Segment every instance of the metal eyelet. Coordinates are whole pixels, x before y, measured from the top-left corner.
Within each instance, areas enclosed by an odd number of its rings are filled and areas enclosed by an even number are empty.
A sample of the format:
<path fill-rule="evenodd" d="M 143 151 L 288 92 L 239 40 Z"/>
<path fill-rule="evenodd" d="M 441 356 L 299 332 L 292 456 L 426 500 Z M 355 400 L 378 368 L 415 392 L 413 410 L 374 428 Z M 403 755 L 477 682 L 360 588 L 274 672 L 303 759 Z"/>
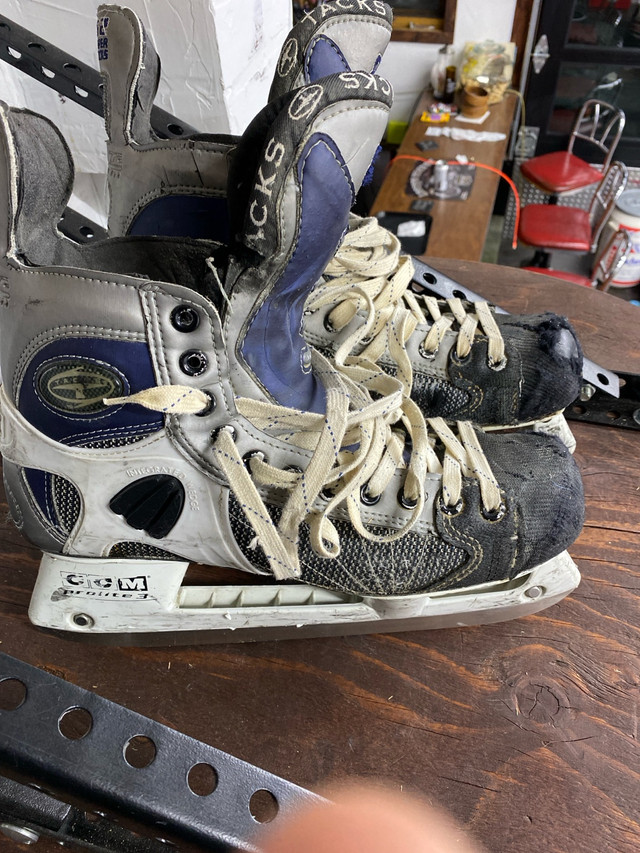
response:
<path fill-rule="evenodd" d="M 432 360 L 436 357 L 437 353 L 437 348 L 434 352 L 430 352 L 425 349 L 423 343 L 421 343 L 418 348 L 419 355 L 426 360 Z"/>
<path fill-rule="evenodd" d="M 465 355 L 461 356 L 456 353 L 455 354 L 455 359 L 458 364 L 466 364 L 470 359 L 472 354 L 470 349 L 469 352 Z"/>
<path fill-rule="evenodd" d="M 335 492 L 331 488 L 327 487 L 323 487 L 319 493 L 319 497 L 324 500 L 328 501 L 332 500 L 335 496 Z"/>
<path fill-rule="evenodd" d="M 176 330 L 181 332 L 188 333 L 194 331 L 199 325 L 200 321 L 200 317 L 197 311 L 189 305 L 179 305 L 172 310 L 170 317 L 171 323 Z"/>
<path fill-rule="evenodd" d="M 330 319 L 330 312 L 325 315 L 323 321 L 323 325 L 325 330 L 331 334 L 335 334 L 337 330 L 335 328 L 333 324 Z"/>
<path fill-rule="evenodd" d="M 488 521 L 492 522 L 496 522 L 502 520 L 507 512 L 507 508 L 504 502 L 501 502 L 498 508 L 494 510 L 487 510 L 483 507 L 481 511 L 482 516 Z"/>
<path fill-rule="evenodd" d="M 500 361 L 494 364 L 490 361 L 488 361 L 488 366 L 492 371 L 499 372 L 503 370 L 507 365 L 507 359 L 505 355 Z"/>
<path fill-rule="evenodd" d="M 232 425 L 228 424 L 223 426 L 222 426 L 215 429 L 211 432 L 210 437 L 212 443 L 215 443 L 221 431 L 225 431 L 230 434 L 233 441 L 235 442 L 237 437 L 237 431 Z"/>
<path fill-rule="evenodd" d="M 403 509 L 411 510 L 415 508 L 418 502 L 417 498 L 410 499 L 405 496 L 404 490 L 402 487 L 397 494 L 397 498 L 398 502 Z"/>
<path fill-rule="evenodd" d="M 206 371 L 208 366 L 208 360 L 206 355 L 202 352 L 198 350 L 190 350 L 185 352 L 180 356 L 179 363 L 182 372 L 190 376 L 196 376 L 200 375 Z"/>
<path fill-rule="evenodd" d="M 367 490 L 367 483 L 361 487 L 360 493 L 360 497 L 361 503 L 367 506 L 373 506 L 377 504 L 381 498 L 381 494 L 376 496 L 370 495 Z"/>
<path fill-rule="evenodd" d="M 242 460 L 249 472 L 251 472 L 251 468 L 250 463 L 252 459 L 257 458 L 261 460 L 266 463 L 268 461 L 266 455 L 262 451 L 258 450 L 254 450 L 246 453 L 242 456 Z"/>
<path fill-rule="evenodd" d="M 204 417 L 212 413 L 215 409 L 217 404 L 214 396 L 208 391 L 204 390 L 203 393 L 208 397 L 208 402 L 205 408 L 201 411 L 196 413 L 196 416 L 200 417 Z"/>
<path fill-rule="evenodd" d="M 450 506 L 443 501 L 442 497 L 439 502 L 439 506 L 442 513 L 451 517 L 455 517 L 461 513 L 464 507 L 464 502 L 461 497 L 454 506 Z"/>

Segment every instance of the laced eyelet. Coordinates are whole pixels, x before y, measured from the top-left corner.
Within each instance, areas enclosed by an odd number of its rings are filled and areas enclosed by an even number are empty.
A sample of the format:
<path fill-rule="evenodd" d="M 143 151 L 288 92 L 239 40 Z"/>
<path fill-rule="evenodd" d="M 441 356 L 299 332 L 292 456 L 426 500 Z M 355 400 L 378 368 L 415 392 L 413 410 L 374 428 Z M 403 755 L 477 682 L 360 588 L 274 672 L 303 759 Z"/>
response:
<path fill-rule="evenodd" d="M 369 494 L 367 490 L 367 483 L 361 487 L 360 493 L 360 497 L 361 503 L 367 506 L 373 506 L 377 504 L 381 499 L 381 495 L 374 496 Z"/>
<path fill-rule="evenodd" d="M 418 502 L 417 498 L 410 499 L 405 496 L 404 490 L 402 487 L 397 494 L 397 498 L 400 506 L 407 510 L 411 510 L 415 508 Z"/>
<path fill-rule="evenodd" d="M 445 503 L 441 497 L 439 505 L 441 512 L 451 517 L 455 517 L 461 513 L 464 507 L 464 502 L 462 498 L 459 499 L 455 505 L 451 506 Z"/>
<path fill-rule="evenodd" d="M 326 331 L 332 334 L 335 334 L 337 330 L 335 328 L 330 318 L 330 312 L 325 315 L 323 321 L 323 325 Z"/>
<path fill-rule="evenodd" d="M 324 500 L 328 501 L 332 500 L 335 496 L 335 492 L 331 488 L 327 487 L 323 487 L 319 493 L 319 497 Z"/>
<path fill-rule="evenodd" d="M 206 407 L 202 411 L 195 413 L 199 417 L 203 417 L 208 415 L 215 410 L 216 406 L 216 401 L 214 396 L 210 392 L 206 390 L 202 392 L 207 396 L 208 400 Z"/>
<path fill-rule="evenodd" d="M 461 356 L 456 353 L 455 354 L 455 358 L 458 364 L 464 364 L 468 362 L 470 360 L 471 356 L 471 350 L 465 355 Z"/>
<path fill-rule="evenodd" d="M 242 456 L 242 460 L 249 472 L 251 472 L 251 468 L 250 463 L 252 459 L 257 458 L 261 460 L 266 463 L 268 461 L 267 458 L 263 452 L 259 450 L 253 450 L 246 453 Z"/>
<path fill-rule="evenodd" d="M 436 357 L 437 353 L 437 349 L 432 352 L 427 351 L 424 347 L 424 343 L 420 343 L 418 350 L 419 354 L 423 359 L 428 360 L 432 360 Z"/>
<path fill-rule="evenodd" d="M 481 511 L 482 516 L 488 521 L 492 522 L 496 522 L 501 520 L 505 516 L 507 512 L 507 508 L 504 502 L 501 502 L 498 508 L 494 510 L 487 510 L 483 507 Z"/>
<path fill-rule="evenodd" d="M 507 359 L 505 355 L 500 361 L 495 364 L 488 360 L 488 366 L 492 371 L 499 372 L 505 368 L 507 364 Z"/>
<path fill-rule="evenodd" d="M 234 443 L 237 437 L 237 431 L 232 425 L 228 424 L 212 430 L 210 437 L 212 443 L 215 443 L 221 431 L 224 431 L 230 434 Z"/>

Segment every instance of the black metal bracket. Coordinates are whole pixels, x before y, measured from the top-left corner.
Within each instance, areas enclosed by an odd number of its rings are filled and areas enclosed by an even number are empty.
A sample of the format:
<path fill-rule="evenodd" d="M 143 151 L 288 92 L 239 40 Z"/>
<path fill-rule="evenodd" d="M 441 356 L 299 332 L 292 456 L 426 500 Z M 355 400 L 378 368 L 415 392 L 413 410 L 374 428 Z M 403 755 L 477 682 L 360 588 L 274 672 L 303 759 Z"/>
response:
<path fill-rule="evenodd" d="M 64 799 L 79 798 L 114 814 L 134 818 L 151 836 L 177 837 L 212 850 L 260 851 L 254 838 L 265 820 L 280 820 L 302 804 L 321 801 L 320 797 L 281 778 L 5 654 L 0 654 L 0 765 L 8 775 L 49 788 Z M 50 833 L 74 816 L 82 833 L 87 831 L 88 818 L 64 810 L 70 806 L 61 801 L 44 802 L 35 792 L 22 805 L 28 812 L 9 810 L 9 825 Z M 155 852 L 156 848 L 128 848 L 124 846 L 115 848 L 124 851 L 128 849 Z M 8 783 L 8 796 L 17 793 Z"/>
<path fill-rule="evenodd" d="M 620 396 L 614 400 L 608 393 L 602 391 L 587 382 L 583 385 L 580 396 L 565 412 L 567 418 L 574 420 L 620 427 L 629 429 L 640 430 L 640 375 L 621 372 L 617 374 L 620 382 Z"/>

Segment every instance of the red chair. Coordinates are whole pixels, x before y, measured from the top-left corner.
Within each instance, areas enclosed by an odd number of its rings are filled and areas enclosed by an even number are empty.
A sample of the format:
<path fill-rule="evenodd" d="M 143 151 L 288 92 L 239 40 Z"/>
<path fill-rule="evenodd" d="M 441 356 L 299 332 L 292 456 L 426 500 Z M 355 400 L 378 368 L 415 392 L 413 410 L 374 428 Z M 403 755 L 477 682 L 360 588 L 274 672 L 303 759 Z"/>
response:
<path fill-rule="evenodd" d="M 628 232 L 624 230 L 619 230 L 614 232 L 598 254 L 590 277 L 567 271 L 536 267 L 525 267 L 527 270 L 551 276 L 558 279 L 571 282 L 596 289 L 605 292 L 609 289 L 611 283 L 628 258 L 631 248 L 631 242 Z"/>
<path fill-rule="evenodd" d="M 536 249 L 535 257 L 529 266 L 548 267 L 549 255 L 550 250 L 561 250 L 581 252 L 586 254 L 595 252 L 604 226 L 618 198 L 625 188 L 628 176 L 627 166 L 618 161 L 614 161 L 601 178 L 588 210 L 563 205 L 531 204 L 524 207 L 521 213 L 518 234 L 519 241 Z"/>
<path fill-rule="evenodd" d="M 531 183 L 544 192 L 551 195 L 550 203 L 555 203 L 559 195 L 573 192 L 600 181 L 602 174 L 608 167 L 625 125 L 625 115 L 623 111 L 603 101 L 596 99 L 590 99 L 585 102 L 576 117 L 570 137 L 567 150 L 548 153 L 532 158 L 521 165 L 521 174 Z M 601 171 L 573 153 L 575 142 L 587 143 L 588 148 L 592 153 L 598 152 L 598 159 L 604 158 Z"/>

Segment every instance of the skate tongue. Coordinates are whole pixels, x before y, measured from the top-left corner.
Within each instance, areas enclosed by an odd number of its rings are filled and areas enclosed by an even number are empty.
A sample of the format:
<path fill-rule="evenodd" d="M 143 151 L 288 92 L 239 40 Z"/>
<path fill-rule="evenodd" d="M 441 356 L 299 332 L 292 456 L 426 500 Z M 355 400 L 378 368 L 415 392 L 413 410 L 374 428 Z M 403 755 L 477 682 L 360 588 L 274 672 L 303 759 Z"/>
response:
<path fill-rule="evenodd" d="M 306 83 L 315 82 L 330 74 L 359 69 L 376 72 L 391 35 L 393 14 L 390 7 L 380 0 L 338 0 L 319 5 L 294 26 L 281 50 L 269 95 L 269 102 Z"/>
<path fill-rule="evenodd" d="M 160 62 L 153 45 L 148 39 L 140 19 L 129 9 L 105 4 L 98 7 L 97 28 L 98 58 L 107 89 L 105 93 L 105 118 L 106 128 L 110 141 L 122 144 L 133 142 L 141 144 L 152 142 L 155 138 L 151 125 L 150 116 L 160 77 Z M 117 169 L 119 164 L 115 162 L 109 164 L 111 169 Z M 115 44 L 117 49 L 113 51 L 110 44 Z"/>
<path fill-rule="evenodd" d="M 238 351 L 253 377 L 270 396 L 282 405 L 313 411 L 324 411 L 324 391 L 311 372 L 309 349 L 300 333 L 305 300 L 335 252 L 348 226 L 349 211 L 384 130 L 391 101 L 391 87 L 384 79 L 360 72 L 344 72 L 302 88 L 272 103 L 256 117 L 241 139 L 230 170 L 228 191 L 236 265 L 231 263 L 226 285 L 237 321 Z"/>

